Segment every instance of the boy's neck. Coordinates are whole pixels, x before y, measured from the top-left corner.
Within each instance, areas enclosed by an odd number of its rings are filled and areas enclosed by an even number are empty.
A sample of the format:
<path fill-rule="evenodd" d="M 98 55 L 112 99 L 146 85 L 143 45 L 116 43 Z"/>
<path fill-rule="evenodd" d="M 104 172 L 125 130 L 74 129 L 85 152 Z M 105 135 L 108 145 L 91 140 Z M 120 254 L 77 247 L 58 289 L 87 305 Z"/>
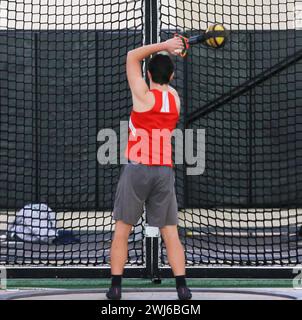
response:
<path fill-rule="evenodd" d="M 150 82 L 150 89 L 153 90 L 151 89 L 156 89 L 160 91 L 168 91 L 169 87 L 169 85 L 167 84 L 162 85 L 152 82 Z"/>

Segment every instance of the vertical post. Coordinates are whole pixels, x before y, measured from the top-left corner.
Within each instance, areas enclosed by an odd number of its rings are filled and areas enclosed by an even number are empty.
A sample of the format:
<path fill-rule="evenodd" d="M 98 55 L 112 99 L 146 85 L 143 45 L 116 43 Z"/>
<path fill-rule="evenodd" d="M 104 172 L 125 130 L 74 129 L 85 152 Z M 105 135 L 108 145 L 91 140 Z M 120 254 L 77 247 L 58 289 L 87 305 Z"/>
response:
<path fill-rule="evenodd" d="M 183 114 L 183 128 L 186 129 L 188 124 L 187 121 L 188 98 L 188 57 L 183 58 L 183 106 L 182 110 Z M 183 162 L 184 160 L 183 167 L 183 179 L 184 183 L 183 188 L 184 192 L 183 197 L 183 204 L 185 209 L 187 207 L 188 199 L 188 182 L 187 180 L 186 169 L 185 152 L 184 153 L 184 157 Z M 184 131 L 183 138 L 183 146 L 184 150 L 186 150 L 186 148 L 185 129 Z"/>
<path fill-rule="evenodd" d="M 159 39 L 158 28 L 158 13 L 157 0 L 152 0 L 152 6 L 151 13 L 152 11 L 151 30 L 151 43 L 157 43 Z"/>
<path fill-rule="evenodd" d="M 40 174 L 40 151 L 39 130 L 39 103 L 38 99 L 39 95 L 38 88 L 38 71 L 39 73 L 38 66 L 38 55 L 39 37 L 38 32 L 34 33 L 34 53 L 35 51 L 34 60 L 34 67 L 35 85 L 34 83 L 35 90 L 34 95 L 35 93 L 35 125 L 34 123 L 35 129 L 35 153 L 36 151 L 35 158 L 35 199 L 36 203 L 40 203 L 40 178 L 39 180 Z"/>
<path fill-rule="evenodd" d="M 146 216 L 145 234 L 146 256 L 146 272 L 147 276 L 155 283 L 160 283 L 159 268 L 159 229 L 148 225 L 148 221 Z M 145 0 L 145 25 L 144 44 L 147 45 L 153 43 L 157 43 L 158 38 L 157 23 L 157 0 Z M 147 74 L 148 59 L 146 59 L 144 67 L 146 81 L 149 85 Z"/>
<path fill-rule="evenodd" d="M 151 0 L 145 0 L 145 11 L 144 30 L 144 45 L 148 45 L 151 44 Z M 148 85 L 149 85 L 149 81 L 147 75 L 147 70 L 148 60 L 150 59 L 145 59 L 144 65 L 143 70 L 144 68 L 145 79 Z"/>
<path fill-rule="evenodd" d="M 98 30 L 95 30 L 95 51 L 96 49 L 95 56 L 95 66 L 96 64 L 95 71 L 95 82 L 96 102 L 95 100 L 96 106 L 96 138 L 98 135 L 99 130 L 100 126 L 99 123 L 100 119 L 99 114 L 99 37 Z M 96 193 L 95 200 L 95 206 L 96 210 L 100 210 L 99 205 L 100 205 L 99 200 L 99 163 L 97 160 L 96 165 L 96 178 L 95 195 Z M 98 145 L 96 142 L 96 154 L 97 156 L 98 149 Z"/>
<path fill-rule="evenodd" d="M 145 233 L 144 237 L 145 249 L 146 277 L 152 279 L 152 260 L 153 262 L 152 255 L 152 242 L 150 237 L 147 237 L 147 232 L 146 234 L 147 227 L 147 223 L 148 223 L 146 215 L 145 207 L 144 206 L 145 224 Z M 147 45 L 151 43 L 151 31 L 150 33 L 151 27 L 151 0 L 145 0 L 144 3 L 145 7 L 144 8 L 144 35 L 143 33 L 144 41 L 144 45 Z M 147 65 L 148 59 L 145 60 L 143 67 L 146 82 L 149 84 L 147 74 Z"/>
<path fill-rule="evenodd" d="M 144 32 L 144 44 L 146 44 L 146 45 L 151 43 L 151 31 L 150 33 L 151 27 L 151 1 L 153 0 L 145 0 L 145 7 Z"/>
<path fill-rule="evenodd" d="M 249 137 L 248 138 L 249 144 L 248 149 L 249 147 L 248 173 L 248 195 L 247 199 L 248 203 L 247 204 L 248 208 L 254 207 L 253 200 L 253 154 L 254 120 L 254 99 L 253 97 L 255 88 L 251 88 L 249 92 L 248 99 L 248 108 L 249 106 L 248 115 L 248 133 Z M 255 35 L 250 31 L 248 31 L 249 47 L 248 45 L 249 51 L 249 78 L 250 80 L 254 78 L 254 53 L 255 47 L 253 43 Z M 256 247 L 255 245 L 256 254 L 258 253 L 257 246 L 257 237 L 256 240 Z M 247 263 L 250 264 L 250 259 L 248 259 Z M 266 241 L 264 236 L 264 243 Z"/>
<path fill-rule="evenodd" d="M 149 277 L 153 282 L 154 283 L 161 283 L 159 271 L 159 264 L 158 260 L 159 254 L 159 239 L 160 235 L 159 228 L 157 227 L 150 226 L 146 225 L 145 228 L 146 253 L 146 271 L 147 277 Z"/>
<path fill-rule="evenodd" d="M 153 261 L 152 256 L 152 238 L 147 236 L 146 233 L 147 226 L 145 224 L 145 232 L 144 239 L 146 250 L 145 249 L 146 259 L 146 277 L 152 279 L 152 272 L 153 268 L 152 261 Z"/>
<path fill-rule="evenodd" d="M 188 98 L 188 57 L 183 58 L 183 106 L 182 110 L 183 114 L 183 146 L 184 150 L 183 155 L 184 153 L 183 160 L 183 173 L 182 171 L 183 177 L 183 206 L 185 210 L 188 206 L 188 199 L 189 195 L 188 188 L 188 178 L 186 170 L 187 169 L 186 156 L 186 141 L 185 137 L 187 125 L 187 120 Z M 185 262 L 186 260 L 186 253 L 185 255 Z"/>
<path fill-rule="evenodd" d="M 248 95 L 249 103 L 248 121 L 249 129 L 249 135 L 248 139 L 249 143 L 249 156 L 248 183 L 248 206 L 249 208 L 254 205 L 252 204 L 253 200 L 252 198 L 253 196 L 252 192 L 253 188 L 253 183 L 252 179 L 253 179 L 252 173 L 253 169 L 253 137 L 254 131 L 253 133 L 254 128 L 253 121 L 253 107 L 254 103 L 253 98 L 253 90 L 252 88 L 249 92 L 249 97 Z M 249 30 L 249 37 L 248 35 L 249 43 L 249 79 L 253 79 L 254 75 L 254 67 L 253 60 L 254 48 L 253 44 L 254 36 Z"/>
<path fill-rule="evenodd" d="M 160 243 L 159 239 L 160 237 L 160 233 L 158 228 L 156 228 L 158 233 L 154 235 L 152 241 L 153 239 L 153 268 L 152 279 L 153 283 L 161 283 L 159 269 L 159 261 L 160 247 Z M 151 41 L 152 43 L 156 43 L 160 40 L 160 36 L 158 32 L 158 0 L 152 0 L 151 9 L 152 14 L 151 27 Z"/>

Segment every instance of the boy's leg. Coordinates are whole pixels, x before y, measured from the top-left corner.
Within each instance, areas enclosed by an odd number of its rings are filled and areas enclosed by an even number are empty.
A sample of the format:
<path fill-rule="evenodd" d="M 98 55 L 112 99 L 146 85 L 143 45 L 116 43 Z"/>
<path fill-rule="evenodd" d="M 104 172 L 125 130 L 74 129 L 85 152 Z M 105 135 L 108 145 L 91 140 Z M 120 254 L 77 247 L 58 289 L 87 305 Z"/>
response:
<path fill-rule="evenodd" d="M 121 220 L 117 220 L 115 225 L 115 229 L 114 236 L 111 246 L 110 254 L 111 274 L 114 275 L 122 275 L 123 273 L 124 266 L 128 258 L 128 239 L 133 226 L 125 223 Z"/>
<path fill-rule="evenodd" d="M 110 254 L 111 274 L 112 278 L 111 287 L 107 293 L 107 298 L 115 300 L 121 299 L 121 284 L 124 267 L 128 257 L 128 240 L 132 227 L 132 225 L 127 224 L 120 220 L 118 220 L 115 225 L 115 229 L 114 236 L 111 246 Z"/>
<path fill-rule="evenodd" d="M 178 230 L 177 229 L 177 225 L 169 225 L 171 226 L 166 226 L 160 229 L 166 247 L 168 259 L 169 263 L 171 267 L 176 280 L 176 286 L 178 294 L 179 299 L 184 300 L 191 299 L 192 295 L 191 292 L 187 286 L 185 276 L 185 258 L 184 249 L 179 238 Z"/>
<path fill-rule="evenodd" d="M 183 245 L 181 244 L 176 224 L 175 226 L 166 226 L 160 229 L 161 233 L 162 236 L 165 243 L 167 252 L 168 260 L 173 272 L 174 276 L 184 275 L 185 273 L 185 257 Z"/>

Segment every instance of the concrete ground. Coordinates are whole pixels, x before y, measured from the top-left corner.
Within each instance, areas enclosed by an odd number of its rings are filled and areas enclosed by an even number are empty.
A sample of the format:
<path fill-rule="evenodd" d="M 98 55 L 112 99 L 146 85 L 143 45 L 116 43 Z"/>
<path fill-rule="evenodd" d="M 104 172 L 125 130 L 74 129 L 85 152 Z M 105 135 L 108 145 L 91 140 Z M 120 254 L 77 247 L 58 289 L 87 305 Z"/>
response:
<path fill-rule="evenodd" d="M 255 289 L 247 288 L 233 288 L 229 289 L 209 288 L 192 288 L 193 300 L 302 300 L 302 290 L 296 289 L 285 289 L 281 288 L 276 289 L 272 288 L 268 289 L 260 288 Z M 0 300 L 107 300 L 105 295 L 106 289 L 40 289 L 18 289 L 0 290 Z M 145 289 L 133 288 L 123 288 L 122 299 L 125 300 L 177 300 L 177 295 L 175 289 L 169 288 L 160 288 L 156 289 L 152 288 Z"/>

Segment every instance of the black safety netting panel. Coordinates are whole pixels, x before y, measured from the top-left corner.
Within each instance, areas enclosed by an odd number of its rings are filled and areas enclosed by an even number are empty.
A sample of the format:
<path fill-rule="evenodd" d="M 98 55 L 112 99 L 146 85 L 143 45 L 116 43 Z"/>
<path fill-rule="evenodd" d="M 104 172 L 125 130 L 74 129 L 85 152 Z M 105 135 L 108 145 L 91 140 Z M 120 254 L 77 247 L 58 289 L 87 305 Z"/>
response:
<path fill-rule="evenodd" d="M 162 1 L 159 9 L 161 38 L 176 31 L 187 36 L 203 33 L 210 24 L 221 23 L 230 31 L 229 41 L 224 48 L 214 49 L 199 45 L 192 46 L 183 64 L 186 71 L 183 92 L 183 121 L 189 129 L 205 129 L 205 158 L 203 174 L 187 175 L 185 166 L 183 173 L 178 172 L 178 183 L 184 186 L 183 193 L 177 196 L 185 201 L 179 212 L 179 229 L 185 249 L 187 265 L 295 265 L 302 262 L 301 239 L 300 229 L 302 220 L 301 200 L 302 196 L 302 125 L 301 92 L 302 86 L 301 63 L 297 62 L 280 69 L 292 57 L 301 55 L 302 33 L 295 26 L 295 0 L 267 1 L 263 0 L 247 1 L 172 1 Z M 278 70 L 266 80 L 253 85 L 245 92 L 234 94 L 234 90 L 249 85 L 270 67 Z M 164 243 L 161 252 L 161 262 L 164 267 L 168 262 Z M 209 108 L 209 112 L 193 118 L 197 111 Z M 227 97 L 231 98 L 225 103 L 218 103 Z M 197 150 L 197 139 L 195 135 L 195 153 Z"/>
<path fill-rule="evenodd" d="M 115 130 L 119 142 L 120 120 L 128 120 L 132 101 L 126 79 L 125 66 L 127 52 L 143 44 L 143 1 L 75 1 L 63 0 L 35 2 L 10 0 L 1 2 L 0 29 L 0 197 L 0 264 L 9 265 L 109 265 L 109 251 L 114 229 L 112 217 L 112 206 L 120 167 L 118 163 L 107 165 L 99 164 L 97 160 L 98 149 L 104 142 L 98 134 L 102 129 L 109 128 Z M 130 235 L 128 265 L 140 265 L 144 263 L 143 253 L 142 218 Z"/>

